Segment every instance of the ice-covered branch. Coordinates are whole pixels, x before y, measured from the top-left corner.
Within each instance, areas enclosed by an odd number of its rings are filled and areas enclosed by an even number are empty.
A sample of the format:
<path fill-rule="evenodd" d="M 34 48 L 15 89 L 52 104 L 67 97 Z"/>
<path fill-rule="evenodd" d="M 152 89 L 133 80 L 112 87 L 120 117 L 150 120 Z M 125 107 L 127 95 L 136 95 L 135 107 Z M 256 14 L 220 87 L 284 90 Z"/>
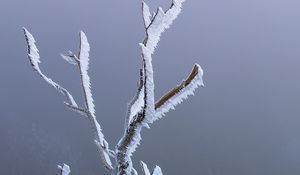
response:
<path fill-rule="evenodd" d="M 23 28 L 24 33 L 27 45 L 28 52 L 27 50 L 27 52 L 29 60 L 33 68 L 47 83 L 53 87 L 58 91 L 63 94 L 66 98 L 66 102 L 65 103 L 75 108 L 78 107 L 74 99 L 70 93 L 64 88 L 49 78 L 44 74 L 42 72 L 39 67 L 40 60 L 39 51 L 36 46 L 35 42 L 36 42 L 34 38 L 30 32 L 25 28 Z"/>
<path fill-rule="evenodd" d="M 143 86 L 139 87 L 137 94 L 132 103 L 130 103 L 128 113 L 127 120 L 129 124 L 126 128 L 123 136 L 120 140 L 116 148 L 118 173 L 120 175 L 130 175 L 132 172 L 132 162 L 131 157 L 136 148 L 140 142 L 141 138 L 140 134 L 143 127 L 146 126 L 154 121 L 156 117 L 154 90 L 153 68 L 152 65 L 152 55 L 154 51 L 158 44 L 161 35 L 172 23 L 176 18 L 180 12 L 182 4 L 185 0 L 173 0 L 173 2 L 169 9 L 165 12 L 159 7 L 157 11 L 152 17 L 149 8 L 143 1 L 142 8 L 144 24 L 146 32 L 146 37 L 144 41 L 140 44 L 142 52 L 143 65 L 142 69 L 143 75 L 142 80 Z M 133 105 L 138 104 L 135 106 Z"/>
<path fill-rule="evenodd" d="M 112 163 L 110 159 L 110 152 L 107 141 L 105 140 L 101 127 L 96 118 L 95 113 L 95 108 L 92 96 L 90 84 L 90 78 L 87 71 L 88 71 L 89 65 L 89 55 L 90 47 L 86 36 L 84 32 L 80 31 L 80 46 L 78 60 L 78 65 L 80 72 L 82 87 L 84 94 L 85 103 L 87 111 L 86 112 L 88 118 L 91 123 L 92 128 L 94 132 L 95 142 L 97 146 L 100 156 L 103 162 L 105 167 L 108 171 L 112 173 L 113 169 Z"/>
<path fill-rule="evenodd" d="M 126 118 L 125 123 L 125 127 L 126 131 L 128 129 L 130 124 L 132 123 L 136 116 L 137 116 L 138 112 L 142 112 L 141 111 L 144 105 L 144 76 L 143 69 L 140 69 L 140 77 L 138 85 L 138 89 L 136 94 L 132 100 L 128 105 L 127 117 Z"/>
<path fill-rule="evenodd" d="M 196 88 L 200 87 L 198 86 L 203 86 L 203 79 L 202 81 L 203 71 L 199 64 L 195 64 L 189 76 L 179 85 L 174 88 L 168 92 L 157 101 L 155 105 L 156 113 L 155 117 L 153 121 L 157 120 L 163 116 L 171 109 L 175 109 L 175 106 L 179 104 L 184 100 L 188 98 L 188 96 L 193 95 Z"/>
<path fill-rule="evenodd" d="M 180 84 L 168 92 L 155 103 L 154 88 L 154 80 L 153 73 L 152 56 L 159 42 L 161 35 L 173 22 L 181 11 L 182 3 L 186 0 L 174 0 L 168 10 L 164 11 L 160 7 L 152 16 L 147 4 L 143 2 L 142 7 L 144 25 L 146 36 L 142 43 L 140 43 L 142 60 L 142 66 L 140 73 L 138 87 L 136 94 L 132 100 L 128 105 L 127 114 L 125 120 L 125 129 L 124 134 L 118 143 L 114 151 L 109 149 L 108 143 L 105 139 L 100 125 L 96 118 L 94 101 L 92 95 L 90 78 L 88 74 L 90 45 L 84 32 L 79 32 L 80 39 L 79 54 L 70 53 L 61 55 L 64 60 L 73 65 L 78 66 L 80 74 L 82 88 L 84 96 L 84 107 L 79 107 L 70 93 L 64 88 L 43 74 L 39 67 L 40 57 L 33 36 L 24 28 L 23 28 L 28 48 L 28 57 L 33 68 L 43 79 L 66 97 L 66 106 L 70 109 L 88 118 L 92 127 L 94 135 L 94 141 L 98 149 L 100 156 L 105 168 L 110 174 L 125 175 L 137 175 L 137 171 L 133 167 L 131 158 L 141 140 L 141 131 L 143 127 L 149 128 L 149 125 L 163 116 L 171 109 L 180 103 L 189 96 L 194 94 L 194 90 L 203 84 L 202 78 L 203 72 L 199 65 L 195 64 L 189 76 Z M 163 175 L 159 166 L 156 166 L 154 170 L 150 173 L 149 169 L 145 163 L 141 162 L 142 168 L 145 175 Z M 63 164 L 63 166 L 59 166 L 62 175 L 67 175 L 71 172 L 68 165 Z M 113 157 L 116 161 L 115 169 L 112 164 L 110 157 Z"/>
<path fill-rule="evenodd" d="M 70 175 L 68 174 L 72 171 L 70 171 L 70 167 L 68 165 L 64 164 L 62 166 L 58 165 L 58 170 L 59 168 L 60 174 L 58 175 Z"/>
<path fill-rule="evenodd" d="M 64 88 L 59 85 L 43 74 L 39 67 L 40 57 L 36 46 L 34 37 L 29 33 L 27 29 L 23 28 L 24 33 L 26 40 L 28 48 L 28 57 L 33 68 L 46 82 L 52 86 L 57 90 L 63 94 L 67 99 L 65 103 L 68 108 L 83 115 L 87 117 L 91 123 L 94 133 L 95 142 L 97 146 L 100 156 L 104 164 L 104 166 L 111 174 L 113 171 L 113 167 L 110 159 L 110 155 L 113 155 L 111 150 L 109 149 L 107 141 L 104 138 L 100 125 L 96 119 L 94 105 L 92 95 L 90 88 L 90 79 L 87 72 L 89 63 L 89 53 L 90 47 L 86 35 L 82 32 L 80 32 L 80 48 L 79 52 L 78 57 L 70 52 L 68 55 L 62 55 L 63 58 L 68 62 L 75 65 L 78 65 L 80 72 L 81 80 L 84 93 L 85 104 L 85 108 L 80 108 L 76 103 L 71 94 Z"/>
<path fill-rule="evenodd" d="M 141 160 L 141 165 L 144 175 L 163 175 L 161 168 L 158 166 L 155 167 L 152 173 L 151 174 L 146 164 L 142 161 Z"/>

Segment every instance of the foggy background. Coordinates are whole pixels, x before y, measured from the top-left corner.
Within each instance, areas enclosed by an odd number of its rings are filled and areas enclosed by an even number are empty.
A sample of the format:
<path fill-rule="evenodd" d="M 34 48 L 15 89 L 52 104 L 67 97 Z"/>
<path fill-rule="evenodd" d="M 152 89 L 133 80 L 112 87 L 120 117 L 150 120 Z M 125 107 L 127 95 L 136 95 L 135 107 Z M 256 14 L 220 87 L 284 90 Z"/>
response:
<path fill-rule="evenodd" d="M 296 0 L 187 0 L 183 7 L 183 11 L 169 30 L 163 34 L 157 50 L 153 57 L 156 99 L 179 83 L 187 76 L 195 62 L 199 63 L 204 70 L 204 79 L 205 87 L 197 90 L 196 95 L 190 98 L 161 120 L 151 125 L 151 130 L 143 129 L 142 134 L 143 140 L 134 155 L 134 167 L 140 172 L 139 160 L 145 161 L 152 170 L 157 163 L 166 175 L 176 174 L 181 175 L 300 175 L 300 55 L 300 1 Z M 69 90 L 79 104 L 83 103 L 78 70 L 60 58 L 59 54 L 70 50 L 76 52 L 79 44 L 78 32 L 82 30 L 87 34 L 91 47 L 90 74 L 98 119 L 101 124 L 106 138 L 112 149 L 123 134 L 124 119 L 127 104 L 135 93 L 141 61 L 139 44 L 144 38 L 144 32 L 140 0 L 25 0 L 0 0 L 0 79 L 1 83 L 0 102 L 0 174 L 11 175 L 52 175 L 57 173 L 57 164 L 68 163 L 71 167 L 72 175 L 106 175 L 92 139 L 92 134 L 88 121 L 83 117 L 67 109 L 63 104 L 64 98 L 35 74 L 27 59 L 25 41 L 21 27 L 25 26 L 36 38 L 42 61 L 41 68 L 44 73 Z M 153 11 L 160 5 L 165 9 L 170 6 L 171 0 L 146 0 Z"/>

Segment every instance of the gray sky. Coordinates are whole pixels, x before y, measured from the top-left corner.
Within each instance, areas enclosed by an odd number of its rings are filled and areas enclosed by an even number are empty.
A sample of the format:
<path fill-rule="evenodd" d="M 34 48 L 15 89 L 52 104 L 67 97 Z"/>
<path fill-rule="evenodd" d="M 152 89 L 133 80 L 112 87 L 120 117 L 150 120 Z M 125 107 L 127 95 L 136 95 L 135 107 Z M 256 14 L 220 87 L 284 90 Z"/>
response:
<path fill-rule="evenodd" d="M 135 167 L 140 171 L 138 161 L 144 160 L 151 169 L 158 163 L 165 174 L 241 175 L 298 175 L 300 171 L 300 92 L 300 10 L 300 0 L 186 0 L 182 13 L 172 26 L 163 36 L 153 59 L 156 87 L 155 94 L 157 98 L 180 82 L 189 72 L 195 62 L 199 63 L 204 69 L 205 87 L 197 90 L 196 95 L 177 107 L 176 111 L 169 112 L 166 117 L 152 125 L 150 130 L 145 129 L 142 133 L 142 143 L 134 155 Z M 41 174 L 50 175 L 57 173 L 56 165 L 64 162 L 72 166 L 73 175 L 89 175 L 104 174 L 87 120 L 65 108 L 63 104 L 63 97 L 39 78 L 32 70 L 26 56 L 26 46 L 21 27 L 26 26 L 36 38 L 42 59 L 41 69 L 49 76 L 68 89 L 78 101 L 82 103 L 82 94 L 79 84 L 79 76 L 77 70 L 60 58 L 59 54 L 68 50 L 77 51 L 78 43 L 78 33 L 81 29 L 86 33 L 91 45 L 91 61 L 90 72 L 97 114 L 107 139 L 113 148 L 122 135 L 126 105 L 135 93 L 138 71 L 141 62 L 139 44 L 144 38 L 140 0 L 109 0 L 105 1 L 97 0 L 42 0 L 0 0 L 0 49 L 1 53 L 0 76 L 1 84 L 0 99 L 0 174 L 13 175 Z M 159 4 L 166 9 L 171 1 L 146 0 L 153 11 Z"/>

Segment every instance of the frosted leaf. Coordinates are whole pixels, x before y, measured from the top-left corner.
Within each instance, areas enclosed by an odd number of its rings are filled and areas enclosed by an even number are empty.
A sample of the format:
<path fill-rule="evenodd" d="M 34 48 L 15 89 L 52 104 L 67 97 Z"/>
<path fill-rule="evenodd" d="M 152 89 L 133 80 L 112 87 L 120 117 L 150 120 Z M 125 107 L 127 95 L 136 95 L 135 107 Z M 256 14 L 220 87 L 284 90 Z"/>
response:
<path fill-rule="evenodd" d="M 43 74 L 39 67 L 40 59 L 39 52 L 35 44 L 35 40 L 31 33 L 25 28 L 23 28 L 24 34 L 26 39 L 28 50 L 28 57 L 33 68 L 45 81 L 61 93 L 67 98 L 66 102 L 64 102 L 75 107 L 77 107 L 77 105 L 71 94 L 64 88 Z"/>
<path fill-rule="evenodd" d="M 60 175 L 70 175 L 68 174 L 72 171 L 70 171 L 70 167 L 68 165 L 64 164 L 63 165 L 63 166 L 58 165 L 58 167 L 60 171 Z"/>
<path fill-rule="evenodd" d="M 192 73 L 190 75 L 187 80 L 183 81 L 183 83 L 175 88 L 173 89 L 163 97 L 156 104 L 156 114 L 154 120 L 154 121 L 159 119 L 165 115 L 170 109 L 174 109 L 174 107 L 182 102 L 186 99 L 191 95 L 194 95 L 194 91 L 200 86 L 203 86 L 203 78 L 202 80 L 203 75 L 203 71 L 200 65 L 196 64 L 193 69 Z"/>
<path fill-rule="evenodd" d="M 158 166 L 157 165 L 151 175 L 163 175 L 161 168 Z"/>

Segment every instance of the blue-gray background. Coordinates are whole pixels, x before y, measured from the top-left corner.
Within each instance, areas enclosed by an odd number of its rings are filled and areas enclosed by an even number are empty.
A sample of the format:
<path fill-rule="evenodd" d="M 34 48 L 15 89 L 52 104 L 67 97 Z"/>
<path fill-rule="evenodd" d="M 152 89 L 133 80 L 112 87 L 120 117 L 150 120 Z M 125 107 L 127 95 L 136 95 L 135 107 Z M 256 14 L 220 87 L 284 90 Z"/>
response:
<path fill-rule="evenodd" d="M 170 88 L 179 83 L 188 73 L 195 62 L 201 64 L 205 72 L 204 77 L 206 86 L 198 90 L 195 96 L 177 107 L 176 112 L 172 111 L 166 117 L 152 125 L 150 130 L 142 130 L 142 144 L 134 155 L 136 169 L 140 170 L 138 161 L 143 159 L 152 169 L 156 163 L 161 166 L 165 174 L 214 175 L 300 175 L 300 60 L 300 1 L 296 0 L 187 0 L 182 13 L 171 28 L 164 34 L 154 57 L 155 81 L 156 85 L 155 96 L 159 97 Z M 98 118 L 101 123 L 107 139 L 113 148 L 123 133 L 123 125 L 127 102 L 131 99 L 135 92 L 140 62 L 140 51 L 138 45 L 144 38 L 144 32 L 141 15 L 141 0 L 42 0 L 0 0 L 0 51 L 1 55 L 0 72 L 1 89 L 0 94 L 0 174 L 13 175 L 23 175 L 53 174 L 57 173 L 56 165 L 64 162 L 71 165 L 73 174 L 104 174 L 87 120 L 65 108 L 63 104 L 63 97 L 41 80 L 32 70 L 27 59 L 25 42 L 21 27 L 26 26 L 36 37 L 42 59 L 41 70 L 68 89 L 78 101 L 82 103 L 82 94 L 77 70 L 59 57 L 59 53 L 69 50 L 77 51 L 78 43 L 78 31 L 85 30 L 91 45 L 91 62 L 90 73 Z M 146 0 L 153 10 L 159 5 L 165 8 L 170 4 L 170 0 Z"/>

